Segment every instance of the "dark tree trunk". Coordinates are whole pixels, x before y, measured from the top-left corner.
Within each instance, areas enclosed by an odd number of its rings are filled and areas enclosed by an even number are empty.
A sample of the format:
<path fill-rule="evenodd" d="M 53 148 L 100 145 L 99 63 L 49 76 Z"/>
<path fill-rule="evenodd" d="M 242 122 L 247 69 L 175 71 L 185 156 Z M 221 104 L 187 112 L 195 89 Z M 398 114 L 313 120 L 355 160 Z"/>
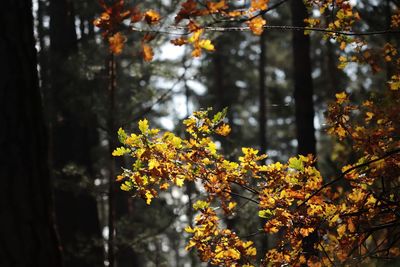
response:
<path fill-rule="evenodd" d="M 293 37 L 292 41 L 294 64 L 294 92 L 295 106 L 296 132 L 298 144 L 298 154 L 304 155 L 311 154 L 316 155 L 316 144 L 314 123 L 313 90 L 313 84 L 311 75 L 312 71 L 310 55 L 310 39 L 309 35 L 304 35 L 303 31 L 293 31 Z M 292 18 L 292 25 L 297 26 L 304 27 L 305 25 L 304 21 L 308 16 L 306 8 L 302 0 L 292 0 L 290 3 Z M 318 240 L 317 232 L 315 232 L 303 239 L 303 248 L 306 258 L 308 258 L 314 255 L 318 255 L 318 253 L 314 246 Z"/>
<path fill-rule="evenodd" d="M 316 155 L 316 144 L 314 123 L 313 90 L 311 61 L 310 56 L 310 37 L 301 31 L 293 31 L 293 37 L 292 41 L 294 64 L 294 94 L 295 106 L 296 128 L 296 132 L 298 144 L 298 153 L 304 155 L 310 154 Z M 290 2 L 292 17 L 292 22 L 293 26 L 305 27 L 304 19 L 308 17 L 306 8 L 302 0 L 292 0 Z"/>
<path fill-rule="evenodd" d="M 74 190 L 83 178 L 78 175 L 72 175 L 63 171 L 64 166 L 71 163 L 78 167 L 83 167 L 88 178 L 94 178 L 93 161 L 91 155 L 91 149 L 98 144 L 98 136 L 96 128 L 96 117 L 90 109 L 77 111 L 73 105 L 73 97 L 83 97 L 78 90 L 70 92 L 75 89 L 71 82 L 72 76 L 68 67 L 69 57 L 77 51 L 77 38 L 75 28 L 75 19 L 72 1 L 66 0 L 52 0 L 50 4 L 50 71 L 48 95 L 49 100 L 48 104 L 51 120 L 52 147 L 51 151 L 53 168 L 57 174 L 57 181 L 61 184 L 73 185 L 69 187 L 58 186 L 55 197 L 57 222 L 59 227 L 60 237 L 63 248 L 65 266 L 80 267 L 99 266 L 103 265 L 103 250 L 101 244 L 101 233 L 98 216 L 96 200 L 90 193 L 83 189 Z M 97 240 L 97 244 L 93 241 Z"/>
<path fill-rule="evenodd" d="M 33 30 L 33 23 L 31 1 L 27 0 L 3 0 L 0 12 L 0 22 L 2 26 L 2 33 L 0 39 L 0 72 L 2 76 L 0 83 L 0 148 L 0 175 L 2 183 L 0 190 L 0 266 L 31 266 L 46 267 L 61 266 L 57 238 L 54 226 L 52 207 L 51 190 L 47 158 L 47 139 L 42 112 L 42 105 L 38 82 L 37 63 Z"/>
<path fill-rule="evenodd" d="M 260 38 L 260 46 L 259 71 L 259 141 L 260 149 L 261 153 L 266 153 L 267 145 L 267 118 L 266 95 L 266 32 L 263 32 Z"/>
<path fill-rule="evenodd" d="M 266 154 L 267 146 L 267 118 L 266 95 L 266 49 L 267 51 L 266 42 L 266 32 L 264 31 L 261 35 L 259 40 L 260 50 L 258 70 L 259 76 L 259 139 L 260 151 L 262 154 Z M 265 253 L 268 249 L 268 235 L 263 235 L 261 240 L 262 248 L 262 253 Z M 266 221 L 262 218 L 260 218 L 260 225 L 262 229 Z M 262 162 L 263 165 L 266 162 Z"/>

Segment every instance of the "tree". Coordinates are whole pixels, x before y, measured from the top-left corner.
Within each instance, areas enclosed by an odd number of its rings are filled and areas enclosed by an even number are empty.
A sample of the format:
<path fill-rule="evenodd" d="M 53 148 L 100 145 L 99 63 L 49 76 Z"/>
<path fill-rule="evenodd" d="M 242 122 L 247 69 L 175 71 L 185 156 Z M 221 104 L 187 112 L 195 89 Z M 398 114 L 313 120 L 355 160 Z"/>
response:
<path fill-rule="evenodd" d="M 195 226 L 185 228 L 191 236 L 187 249 L 196 248 L 201 260 L 215 265 L 228 266 L 253 266 L 257 250 L 252 240 L 247 240 L 232 229 L 226 228 L 221 222 L 221 217 L 240 212 L 241 202 L 246 201 L 257 205 L 259 212 L 253 216 L 265 219 L 263 229 L 255 234 L 273 235 L 279 233 L 282 238 L 262 256 L 261 265 L 308 265 L 313 266 L 360 263 L 375 258 L 399 257 L 399 219 L 396 213 L 399 209 L 399 121 L 399 74 L 393 74 L 382 92 L 372 96 L 360 105 L 352 104 L 346 92 L 335 94 L 336 102 L 330 106 L 328 116 L 329 128 L 328 132 L 342 141 L 348 138 L 357 157 L 356 162 L 342 167 L 342 172 L 334 179 L 324 179 L 317 169 L 313 155 L 292 157 L 285 163 L 261 163 L 267 156 L 251 148 L 244 147 L 238 160 L 228 159 L 218 152 L 217 146 L 212 137 L 213 133 L 224 137 L 230 133 L 230 127 L 224 121 L 224 115 L 221 111 L 212 116 L 209 110 L 198 111 L 184 121 L 189 137 L 182 139 L 169 132 L 161 134 L 159 130 L 150 128 L 147 120 L 140 120 L 139 125 L 140 133 L 127 134 L 123 129 L 118 130 L 119 140 L 123 145 L 112 152 L 114 156 L 130 156 L 133 161 L 132 168 L 124 170 L 116 179 L 123 182 L 120 189 L 132 192 L 150 204 L 155 197 L 172 186 L 182 187 L 185 182 L 198 182 L 203 186 L 204 198 L 192 206 L 199 213 L 195 219 Z M 352 32 L 352 26 L 360 19 L 358 14 L 346 0 L 336 3 L 312 1 L 322 15 L 333 14 L 332 20 L 325 29 L 316 27 L 321 21 L 317 18 L 307 18 L 305 6 L 300 2 L 293 3 L 294 26 L 276 27 L 284 29 L 326 32 L 325 37 L 334 39 L 344 52 L 339 59 L 341 69 L 351 62 L 368 65 L 375 73 L 380 68 L 375 58 L 379 56 L 399 69 L 397 50 L 390 44 L 386 44 L 384 51 L 374 51 L 365 47 L 365 41 L 351 36 L 391 33 L 390 30 L 365 33 Z M 192 56 L 200 56 L 203 50 L 214 51 L 214 47 L 210 40 L 204 37 L 206 30 L 224 31 L 249 29 L 257 35 L 261 35 L 267 22 L 261 16 L 271 9 L 267 7 L 268 1 L 252 1 L 248 10 L 232 10 L 225 1 L 211 2 L 200 5 L 194 1 L 184 1 L 175 22 L 188 21 L 184 26 L 177 26 L 182 35 L 190 35 L 171 41 L 177 45 L 189 44 L 193 46 Z M 96 22 L 104 31 L 112 51 L 123 46 L 123 42 L 116 41 L 115 24 L 116 18 L 123 20 L 122 14 L 129 16 L 131 12 L 118 10 L 117 15 L 102 16 Z M 309 43 L 298 35 L 301 40 L 293 46 L 295 53 L 306 53 L 306 83 L 311 86 L 311 70 L 309 56 Z M 132 24 L 144 21 L 149 27 L 157 24 L 160 18 L 155 10 L 142 12 L 136 11 Z M 227 27 L 212 27 L 216 24 L 226 22 L 225 16 L 235 23 L 246 22 L 249 28 Z M 151 59 L 150 37 L 145 35 L 142 41 L 144 59 Z M 392 27 L 399 27 L 399 16 L 392 16 Z M 307 94 L 307 105 L 312 105 L 312 95 Z M 235 186 L 245 190 L 240 195 L 235 192 Z M 354 49 L 351 54 L 346 50 L 350 44 Z M 308 26 L 298 26 L 304 19 Z M 295 7 L 299 7 L 301 12 L 295 15 Z M 295 60 L 296 68 L 300 69 L 299 60 Z"/>
<path fill-rule="evenodd" d="M 296 127 L 296 132 L 298 144 L 298 154 L 304 155 L 311 154 L 316 155 L 316 146 L 314 122 L 313 86 L 313 82 L 311 76 L 312 70 L 310 54 L 310 37 L 299 31 L 293 31 L 293 37 L 292 42 L 294 66 L 294 95 L 295 105 Z M 298 27 L 305 27 L 306 25 L 305 21 L 308 17 L 307 10 L 303 0 L 290 1 L 290 5 L 292 17 L 292 25 Z"/>
<path fill-rule="evenodd" d="M 1 175 L 3 183 L 1 187 L 1 235 L 2 243 L 0 251 L 1 257 L 0 262 L 1 266 L 61 266 L 59 246 L 54 224 L 54 215 L 52 209 L 52 193 L 49 174 L 47 152 L 47 135 L 44 124 L 41 98 L 39 90 L 35 44 L 33 33 L 32 3 L 27 0 L 13 1 L 3 1 L 3 7 L 0 12 L 0 21 L 3 26 L 3 32 L 1 40 L 1 72 L 3 76 L 1 83 L 1 90 L 2 100 L 0 117 L 2 128 L 1 140 L 2 148 L 0 154 L 1 162 Z"/>

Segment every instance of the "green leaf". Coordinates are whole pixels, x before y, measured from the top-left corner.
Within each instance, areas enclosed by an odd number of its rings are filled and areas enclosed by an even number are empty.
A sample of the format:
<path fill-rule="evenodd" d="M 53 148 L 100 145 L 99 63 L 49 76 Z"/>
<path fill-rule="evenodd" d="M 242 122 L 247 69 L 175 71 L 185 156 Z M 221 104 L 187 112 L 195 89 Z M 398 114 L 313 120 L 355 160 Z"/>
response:
<path fill-rule="evenodd" d="M 289 159 L 289 167 L 296 170 L 300 171 L 304 171 L 304 165 L 302 160 L 298 158 L 297 158 L 294 157 Z"/>
<path fill-rule="evenodd" d="M 275 213 L 268 209 L 264 210 L 260 210 L 258 213 L 258 215 L 259 217 L 268 219 L 272 217 L 274 214 Z"/>
<path fill-rule="evenodd" d="M 127 137 L 127 135 L 125 131 L 121 128 L 119 128 L 118 133 L 118 138 L 121 143 L 124 143 Z"/>
<path fill-rule="evenodd" d="M 217 124 L 225 118 L 227 113 L 227 108 L 226 106 L 223 110 L 215 114 L 212 120 L 213 123 L 216 124 Z"/>

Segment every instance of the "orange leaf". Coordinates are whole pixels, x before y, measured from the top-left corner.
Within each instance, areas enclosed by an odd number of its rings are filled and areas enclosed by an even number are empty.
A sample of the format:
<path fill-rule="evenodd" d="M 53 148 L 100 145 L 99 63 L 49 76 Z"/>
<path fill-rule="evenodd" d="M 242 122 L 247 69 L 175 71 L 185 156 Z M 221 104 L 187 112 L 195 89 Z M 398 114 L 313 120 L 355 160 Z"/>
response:
<path fill-rule="evenodd" d="M 144 17 L 146 21 L 149 25 L 153 25 L 158 23 L 160 21 L 160 17 L 159 13 L 153 10 L 149 10 L 145 12 Z"/>
<path fill-rule="evenodd" d="M 188 43 L 187 40 L 181 37 L 176 39 L 171 40 L 171 43 L 177 46 L 181 46 Z"/>
<path fill-rule="evenodd" d="M 146 44 L 142 44 L 142 49 L 143 57 L 146 62 L 148 62 L 152 60 L 154 55 L 153 51 L 150 45 Z"/>
<path fill-rule="evenodd" d="M 263 28 L 266 23 L 266 22 L 263 18 L 259 17 L 257 17 L 248 22 L 251 31 L 256 35 L 261 35 L 263 31 Z"/>
<path fill-rule="evenodd" d="M 124 46 L 124 44 L 126 41 L 126 37 L 122 34 L 119 32 L 117 32 L 117 33 L 110 37 L 108 39 L 109 44 L 111 52 L 116 55 L 117 55 L 121 54 Z"/>

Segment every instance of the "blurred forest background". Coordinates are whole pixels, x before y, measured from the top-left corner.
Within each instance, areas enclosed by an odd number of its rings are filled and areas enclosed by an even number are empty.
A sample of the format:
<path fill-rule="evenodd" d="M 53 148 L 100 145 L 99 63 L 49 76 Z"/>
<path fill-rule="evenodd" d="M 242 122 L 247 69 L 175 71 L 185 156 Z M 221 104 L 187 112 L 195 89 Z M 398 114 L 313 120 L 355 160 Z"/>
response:
<path fill-rule="evenodd" d="M 119 190 L 119 184 L 109 185 L 121 167 L 129 166 L 130 162 L 120 161 L 111 164 L 112 142 L 117 142 L 116 131 L 120 126 L 135 133 L 138 120 L 145 117 L 156 127 L 173 131 L 183 137 L 181 121 L 195 110 L 211 107 L 218 111 L 228 106 L 228 120 L 232 127 L 231 135 L 219 143 L 225 154 L 235 159 L 243 146 L 254 147 L 269 155 L 268 161 L 283 161 L 296 154 L 316 153 L 318 165 L 324 177 L 332 177 L 340 171 L 339 167 L 353 160 L 351 150 L 334 142 L 325 132 L 324 113 L 329 102 L 334 100 L 336 93 L 346 90 L 354 102 L 361 103 L 366 97 L 366 93 L 381 88 L 386 74 L 390 76 L 390 68 L 373 77 L 371 68 L 351 64 L 343 71 L 338 68 L 339 45 L 325 40 L 320 33 L 313 32 L 308 37 L 297 31 L 267 30 L 259 37 L 247 32 L 214 33 L 212 39 L 216 46 L 216 52 L 204 54 L 200 59 L 193 59 L 186 47 L 174 47 L 169 41 L 171 36 L 160 34 L 154 42 L 155 60 L 145 63 L 140 55 L 140 35 L 129 35 L 124 52 L 116 58 L 116 98 L 110 101 L 108 71 L 109 51 L 93 21 L 101 12 L 100 5 L 94 0 L 33 0 L 33 13 L 40 87 L 44 108 L 44 120 L 48 130 L 50 178 L 54 191 L 54 216 L 65 267 L 104 266 L 201 266 L 195 254 L 185 251 L 186 234 L 183 229 L 194 217 L 189 208 L 200 192 L 193 186 L 182 189 L 173 188 L 148 207 L 145 202 Z M 389 28 L 391 13 L 400 5 L 398 0 L 354 0 L 363 19 L 358 30 Z M 273 25 L 296 25 L 304 20 L 305 8 L 289 5 L 290 1 L 267 13 L 269 23 Z M 258 228 L 259 221 L 251 221 L 256 208 L 249 204 L 244 206 L 239 219 L 226 218 L 226 223 L 246 233 Z M 175 14 L 181 1 L 165 0 L 161 1 L 130 1 L 130 5 L 156 9 L 161 14 Z M 394 36 L 367 36 L 369 42 L 379 47 Z M 111 224 L 114 239 L 108 243 Z M 296 123 L 302 130 L 296 136 Z M 110 133 L 110 119 L 115 127 Z M 111 259 L 108 255 L 110 250 L 114 252 Z"/>

